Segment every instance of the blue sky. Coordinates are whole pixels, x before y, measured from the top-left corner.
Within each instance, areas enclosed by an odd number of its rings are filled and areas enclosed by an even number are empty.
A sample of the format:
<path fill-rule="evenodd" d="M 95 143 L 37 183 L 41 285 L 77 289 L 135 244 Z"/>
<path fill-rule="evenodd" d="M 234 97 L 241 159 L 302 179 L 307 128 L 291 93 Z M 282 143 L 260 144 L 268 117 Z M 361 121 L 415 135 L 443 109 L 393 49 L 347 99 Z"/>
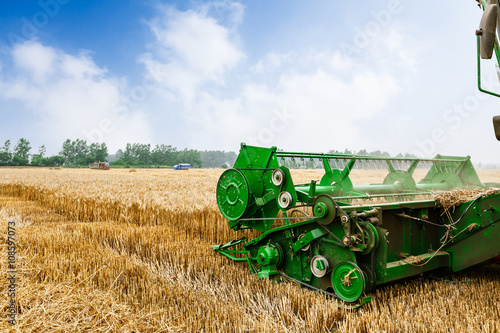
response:
<path fill-rule="evenodd" d="M 350 2 L 344 1 L 224 1 L 106 1 L 44 0 L 38 1 L 0 1 L 0 143 L 25 137 L 31 140 L 34 152 L 44 143 L 49 153 L 57 153 L 66 138 L 105 141 L 113 152 L 131 142 L 170 144 L 182 148 L 238 150 L 240 142 L 297 151 L 321 151 L 351 149 L 386 150 L 393 154 L 411 152 L 425 157 L 438 154 L 471 155 L 475 162 L 500 163 L 500 144 L 494 138 L 491 117 L 499 113 L 500 100 L 476 93 L 475 32 L 482 12 L 473 0 L 456 2 L 452 5 L 448 2 L 396 0 Z M 500 89 L 493 66 L 485 62 L 485 84 L 492 89 Z"/>

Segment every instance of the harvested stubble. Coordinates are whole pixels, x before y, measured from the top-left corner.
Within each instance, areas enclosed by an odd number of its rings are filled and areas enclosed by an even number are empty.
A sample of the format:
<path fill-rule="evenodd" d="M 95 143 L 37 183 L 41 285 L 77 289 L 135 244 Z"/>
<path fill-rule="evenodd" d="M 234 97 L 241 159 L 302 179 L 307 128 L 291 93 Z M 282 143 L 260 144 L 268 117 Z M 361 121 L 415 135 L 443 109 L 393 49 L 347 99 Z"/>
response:
<path fill-rule="evenodd" d="M 212 251 L 209 246 L 242 236 L 227 229 L 227 222 L 218 214 L 213 191 L 221 170 L 175 173 L 171 171 L 142 170 L 136 173 L 118 170 L 109 172 L 78 170 L 0 169 L 0 220 L 4 231 L 6 220 L 17 220 L 20 273 L 17 299 L 21 309 L 16 330 L 24 332 L 80 331 L 153 332 L 157 331 L 210 332 L 252 331 L 317 332 L 335 330 L 353 332 L 500 331 L 500 315 L 497 304 L 500 300 L 500 270 L 497 264 L 483 265 L 449 277 L 466 283 L 454 284 L 419 278 L 376 289 L 372 303 L 357 312 L 349 312 L 338 307 L 337 303 L 313 292 L 288 283 L 277 284 L 264 280 L 257 280 L 243 263 L 235 263 Z M 5 295 L 6 281 L 1 280 L 0 292 Z M 0 328 L 10 329 L 3 315 Z M 0 298 L 2 309 L 7 309 L 7 298 Z"/>

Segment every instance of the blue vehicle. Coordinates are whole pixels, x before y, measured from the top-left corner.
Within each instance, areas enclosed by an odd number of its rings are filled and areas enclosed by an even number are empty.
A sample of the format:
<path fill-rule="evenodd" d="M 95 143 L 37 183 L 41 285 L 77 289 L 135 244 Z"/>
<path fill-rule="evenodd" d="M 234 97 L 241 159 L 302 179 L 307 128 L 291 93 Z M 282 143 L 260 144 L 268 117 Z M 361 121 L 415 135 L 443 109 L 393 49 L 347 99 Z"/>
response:
<path fill-rule="evenodd" d="M 176 170 L 189 170 L 191 168 L 190 164 L 177 164 L 179 165 L 175 165 L 173 169 Z"/>

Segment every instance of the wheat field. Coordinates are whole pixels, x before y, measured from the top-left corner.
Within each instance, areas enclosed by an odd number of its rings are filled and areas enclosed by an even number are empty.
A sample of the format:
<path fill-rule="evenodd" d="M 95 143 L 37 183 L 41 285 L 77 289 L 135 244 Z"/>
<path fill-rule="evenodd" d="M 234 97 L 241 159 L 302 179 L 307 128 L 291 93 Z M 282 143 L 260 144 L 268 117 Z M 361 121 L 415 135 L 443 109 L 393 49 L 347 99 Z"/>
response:
<path fill-rule="evenodd" d="M 223 243 L 241 237 L 243 233 L 229 230 L 226 220 L 219 213 L 215 198 L 215 187 L 222 170 L 200 170 L 180 171 L 152 169 L 96 171 L 83 169 L 33 168 L 0 168 L 1 270 L 7 271 L 7 223 L 14 220 L 16 231 L 16 300 L 18 308 L 17 323 L 12 326 L 8 321 L 8 279 L 0 279 L 1 305 L 0 331 L 6 332 L 338 332 L 500 332 L 500 264 L 484 263 L 441 279 L 419 277 L 380 287 L 372 293 L 372 302 L 356 311 L 344 309 L 341 303 L 291 283 L 278 284 L 253 276 L 245 263 L 235 263 L 211 250 L 210 245 Z M 299 183 L 321 178 L 321 173 L 312 169 L 293 172 L 294 179 Z M 354 179 L 358 183 L 380 182 L 381 173 L 360 170 Z M 478 171 L 482 181 L 499 181 L 500 171 Z"/>

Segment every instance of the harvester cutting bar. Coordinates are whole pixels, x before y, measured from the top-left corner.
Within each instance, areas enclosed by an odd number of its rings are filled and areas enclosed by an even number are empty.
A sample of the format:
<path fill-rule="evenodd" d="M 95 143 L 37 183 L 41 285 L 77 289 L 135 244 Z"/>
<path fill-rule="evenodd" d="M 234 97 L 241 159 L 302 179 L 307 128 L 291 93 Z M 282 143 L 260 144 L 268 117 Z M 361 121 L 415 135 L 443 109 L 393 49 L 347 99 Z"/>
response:
<path fill-rule="evenodd" d="M 222 215 L 228 219 L 229 227 L 235 230 L 251 228 L 261 232 L 260 236 L 251 240 L 242 239 L 212 247 L 218 252 L 233 260 L 248 262 L 250 270 L 262 278 L 276 278 L 285 277 L 309 287 L 335 293 L 340 298 L 348 302 L 356 301 L 378 285 L 440 268 L 456 271 L 499 255 L 500 230 L 497 225 L 500 220 L 500 194 L 489 192 L 473 200 L 463 202 L 445 215 L 434 200 L 413 200 L 416 196 L 462 188 L 486 189 L 477 176 L 469 157 L 456 157 L 438 156 L 433 159 L 418 159 L 358 156 L 352 155 L 278 152 L 276 148 L 253 147 L 243 144 L 233 168 L 224 171 L 219 180 L 216 192 L 218 205 Z M 369 185 L 353 185 L 349 176 L 357 161 L 371 160 L 384 162 L 388 172 L 382 183 Z M 294 184 L 289 167 L 296 164 L 285 162 L 287 158 L 309 162 L 314 159 L 325 171 L 319 182 L 314 180 L 306 184 Z M 427 164 L 429 171 L 417 184 L 412 175 L 419 163 Z M 354 200 L 385 198 L 387 203 L 362 202 L 355 205 Z M 332 168 L 330 160 L 344 161 L 342 168 Z M 489 186 L 500 186 L 491 182 Z"/>

